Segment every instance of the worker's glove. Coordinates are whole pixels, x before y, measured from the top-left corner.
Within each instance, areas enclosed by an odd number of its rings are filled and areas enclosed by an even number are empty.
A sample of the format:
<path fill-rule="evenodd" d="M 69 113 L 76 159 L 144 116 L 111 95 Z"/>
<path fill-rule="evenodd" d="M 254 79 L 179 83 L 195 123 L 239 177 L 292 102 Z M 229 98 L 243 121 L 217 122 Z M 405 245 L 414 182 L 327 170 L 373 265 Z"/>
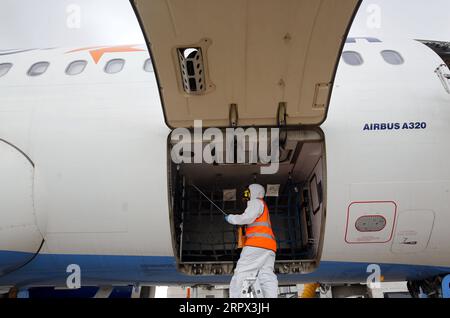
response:
<path fill-rule="evenodd" d="M 225 221 L 229 223 L 230 223 L 229 220 L 229 215 L 226 215 L 225 217 Z"/>

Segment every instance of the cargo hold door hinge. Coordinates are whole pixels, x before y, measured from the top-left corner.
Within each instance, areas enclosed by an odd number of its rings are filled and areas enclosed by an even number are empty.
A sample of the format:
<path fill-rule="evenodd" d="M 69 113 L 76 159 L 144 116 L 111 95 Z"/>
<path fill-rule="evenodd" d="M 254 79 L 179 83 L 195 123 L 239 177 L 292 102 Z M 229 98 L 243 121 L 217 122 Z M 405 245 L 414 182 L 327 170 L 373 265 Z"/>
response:
<path fill-rule="evenodd" d="M 277 126 L 280 127 L 285 127 L 287 124 L 287 104 L 284 102 L 280 102 L 279 105 L 277 113 Z"/>
<path fill-rule="evenodd" d="M 287 124 L 287 103 L 285 102 L 280 102 L 279 105 L 277 113 L 277 125 L 280 130 L 279 135 L 280 145 L 280 149 L 284 149 L 287 139 L 287 128 L 286 130 Z"/>
<path fill-rule="evenodd" d="M 232 104 L 230 105 L 229 116 L 229 125 L 234 128 L 237 127 L 239 119 L 238 108 L 237 104 Z"/>

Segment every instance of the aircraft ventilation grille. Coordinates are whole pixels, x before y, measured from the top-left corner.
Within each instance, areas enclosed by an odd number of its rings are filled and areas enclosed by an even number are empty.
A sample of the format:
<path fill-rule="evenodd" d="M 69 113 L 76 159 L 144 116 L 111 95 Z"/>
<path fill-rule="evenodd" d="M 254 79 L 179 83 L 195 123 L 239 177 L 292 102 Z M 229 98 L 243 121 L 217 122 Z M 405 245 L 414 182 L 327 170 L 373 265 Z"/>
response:
<path fill-rule="evenodd" d="M 178 48 L 178 57 L 180 65 L 181 76 L 182 84 L 184 91 L 189 94 L 203 94 L 206 90 L 204 61 L 201 47 L 194 47 L 190 48 Z"/>

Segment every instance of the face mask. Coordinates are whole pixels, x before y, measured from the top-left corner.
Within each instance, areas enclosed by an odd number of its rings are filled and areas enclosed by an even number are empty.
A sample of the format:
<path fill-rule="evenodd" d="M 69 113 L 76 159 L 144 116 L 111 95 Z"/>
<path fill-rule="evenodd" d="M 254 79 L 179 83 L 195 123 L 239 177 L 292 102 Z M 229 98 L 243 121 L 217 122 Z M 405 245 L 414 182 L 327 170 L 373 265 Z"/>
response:
<path fill-rule="evenodd" d="M 243 200 L 246 201 L 250 201 L 250 194 L 251 194 L 249 189 L 248 188 L 244 190 L 243 196 Z"/>

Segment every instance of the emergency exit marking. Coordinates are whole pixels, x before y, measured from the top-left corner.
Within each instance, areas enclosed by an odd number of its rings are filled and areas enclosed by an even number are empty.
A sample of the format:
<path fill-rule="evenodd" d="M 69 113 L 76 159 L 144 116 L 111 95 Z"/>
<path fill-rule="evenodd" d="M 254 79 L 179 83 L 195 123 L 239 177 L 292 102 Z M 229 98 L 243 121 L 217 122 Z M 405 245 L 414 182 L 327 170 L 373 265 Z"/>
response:
<path fill-rule="evenodd" d="M 386 243 L 390 242 L 392 240 L 397 212 L 397 206 L 395 202 L 391 201 L 368 201 L 366 202 L 354 202 L 349 205 L 347 215 L 347 220 L 345 236 L 346 243 L 351 244 Z"/>

